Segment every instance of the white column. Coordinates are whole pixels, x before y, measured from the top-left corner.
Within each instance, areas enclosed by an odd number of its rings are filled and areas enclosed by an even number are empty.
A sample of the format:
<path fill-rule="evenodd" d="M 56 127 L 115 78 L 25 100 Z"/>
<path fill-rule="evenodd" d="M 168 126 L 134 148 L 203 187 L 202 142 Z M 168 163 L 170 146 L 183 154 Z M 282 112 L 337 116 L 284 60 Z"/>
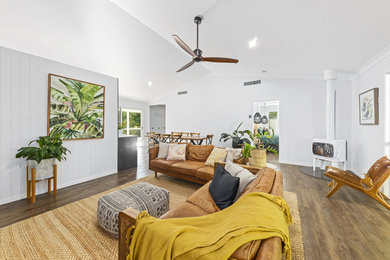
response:
<path fill-rule="evenodd" d="M 337 81 L 337 72 L 336 70 L 326 69 L 328 70 L 324 70 L 324 79 L 326 82 L 326 136 L 327 140 L 334 140 L 335 138 L 335 88 L 334 83 L 336 79 Z"/>

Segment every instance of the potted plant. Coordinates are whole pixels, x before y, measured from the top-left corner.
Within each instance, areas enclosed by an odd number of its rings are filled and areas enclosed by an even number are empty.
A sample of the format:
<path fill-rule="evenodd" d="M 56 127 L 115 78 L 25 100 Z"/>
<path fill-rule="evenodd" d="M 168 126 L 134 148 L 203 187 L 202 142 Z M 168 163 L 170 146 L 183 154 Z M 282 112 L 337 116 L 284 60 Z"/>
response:
<path fill-rule="evenodd" d="M 125 121 L 124 120 L 121 124 L 119 121 L 118 126 L 118 136 L 120 137 L 124 136 L 123 131 L 123 129 L 125 129 L 127 125 Z"/>
<path fill-rule="evenodd" d="M 62 141 L 59 135 L 51 136 L 42 136 L 37 139 L 30 142 L 27 147 L 23 147 L 19 149 L 16 155 L 16 158 L 23 158 L 27 159 L 27 164 L 29 171 L 29 176 L 31 176 L 31 169 L 34 168 L 36 169 L 36 180 L 43 179 L 52 177 L 53 173 L 53 165 L 55 164 L 55 160 L 61 161 L 66 159 L 66 155 L 69 150 L 62 145 Z M 29 146 L 34 143 L 38 144 L 35 146 Z"/>
<path fill-rule="evenodd" d="M 235 148 L 241 148 L 243 144 L 247 143 L 247 144 L 251 143 L 249 139 L 244 137 L 245 135 L 245 131 L 243 131 L 239 130 L 239 129 L 243 123 L 244 122 L 241 122 L 236 129 L 237 130 L 234 130 L 232 134 L 226 133 L 222 133 L 219 140 L 225 142 L 229 140 L 232 140 L 232 147 Z"/>
<path fill-rule="evenodd" d="M 270 135 L 268 131 L 260 132 L 260 131 L 256 134 L 252 134 L 250 130 L 245 130 L 245 132 L 253 142 L 253 145 L 249 144 L 246 143 L 243 152 L 243 157 L 249 160 L 249 164 L 252 166 L 259 167 L 261 168 L 266 167 L 267 163 L 267 151 L 277 154 L 277 151 L 270 146 L 265 146 L 265 142 L 272 139 L 273 135 L 274 134 Z"/>

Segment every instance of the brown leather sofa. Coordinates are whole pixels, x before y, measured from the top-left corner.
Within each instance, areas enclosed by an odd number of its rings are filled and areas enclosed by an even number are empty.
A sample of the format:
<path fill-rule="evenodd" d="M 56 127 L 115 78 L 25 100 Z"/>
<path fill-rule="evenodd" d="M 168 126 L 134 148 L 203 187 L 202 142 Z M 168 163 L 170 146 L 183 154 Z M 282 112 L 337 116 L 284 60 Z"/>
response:
<path fill-rule="evenodd" d="M 186 144 L 186 161 L 169 161 L 165 159 L 161 159 L 157 158 L 159 146 L 149 148 L 149 169 L 155 172 L 155 176 L 157 177 L 157 173 L 161 173 L 179 178 L 197 183 L 204 184 L 213 179 L 214 167 L 204 165 L 207 159 L 212 151 L 214 147 L 213 145 L 198 145 Z M 255 170 L 259 170 L 256 167 Z"/>
<path fill-rule="evenodd" d="M 213 213 L 219 210 L 215 204 L 208 190 L 210 182 L 199 189 L 184 202 L 176 208 L 169 211 L 160 218 L 168 218 L 191 217 L 206 215 Z M 282 259 L 282 245 L 281 239 L 277 237 L 273 237 L 265 240 L 252 241 L 245 244 L 236 250 L 231 257 L 231 259 L 242 259 L 271 260 Z M 269 168 L 257 169 L 259 168 L 249 167 L 249 170 L 253 173 L 257 175 L 257 178 L 245 188 L 241 195 L 256 191 L 274 194 L 279 196 L 283 196 L 283 179 L 280 172 Z M 119 215 L 119 260 L 126 259 L 128 253 L 128 249 L 126 243 L 126 235 L 128 228 L 135 224 L 136 218 L 139 212 L 131 208 L 122 211 Z"/>

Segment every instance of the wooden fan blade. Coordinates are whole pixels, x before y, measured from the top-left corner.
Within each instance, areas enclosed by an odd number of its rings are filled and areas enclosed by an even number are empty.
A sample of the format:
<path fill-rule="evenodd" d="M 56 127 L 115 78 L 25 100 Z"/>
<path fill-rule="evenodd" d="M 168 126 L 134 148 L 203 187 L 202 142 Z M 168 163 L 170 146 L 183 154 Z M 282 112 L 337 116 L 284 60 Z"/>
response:
<path fill-rule="evenodd" d="M 172 35 L 173 37 L 180 47 L 193 57 L 196 57 L 196 55 L 190 47 L 176 35 Z"/>
<path fill-rule="evenodd" d="M 181 68 L 178 70 L 176 71 L 179 72 L 180 72 L 188 68 L 194 64 L 194 60 L 192 60 L 192 61 L 185 65 Z"/>
<path fill-rule="evenodd" d="M 202 57 L 202 61 L 212 62 L 229 63 L 238 63 L 238 60 L 236 59 L 227 58 L 217 57 Z"/>

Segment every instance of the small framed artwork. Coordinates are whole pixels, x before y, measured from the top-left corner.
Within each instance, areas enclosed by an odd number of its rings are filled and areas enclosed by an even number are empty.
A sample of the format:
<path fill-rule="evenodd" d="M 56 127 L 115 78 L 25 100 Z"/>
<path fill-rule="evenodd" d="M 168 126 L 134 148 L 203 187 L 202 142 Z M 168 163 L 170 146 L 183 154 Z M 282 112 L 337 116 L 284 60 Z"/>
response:
<path fill-rule="evenodd" d="M 363 125 L 375 125 L 379 124 L 379 119 L 378 92 L 378 88 L 374 88 L 372 89 L 367 91 L 360 94 L 359 97 L 359 108 L 360 124 Z"/>
<path fill-rule="evenodd" d="M 97 139 L 104 138 L 104 119 L 105 97 L 105 87 L 97 84 L 52 74 L 49 74 L 48 109 L 48 135 L 55 134 L 60 136 L 64 140 Z"/>

